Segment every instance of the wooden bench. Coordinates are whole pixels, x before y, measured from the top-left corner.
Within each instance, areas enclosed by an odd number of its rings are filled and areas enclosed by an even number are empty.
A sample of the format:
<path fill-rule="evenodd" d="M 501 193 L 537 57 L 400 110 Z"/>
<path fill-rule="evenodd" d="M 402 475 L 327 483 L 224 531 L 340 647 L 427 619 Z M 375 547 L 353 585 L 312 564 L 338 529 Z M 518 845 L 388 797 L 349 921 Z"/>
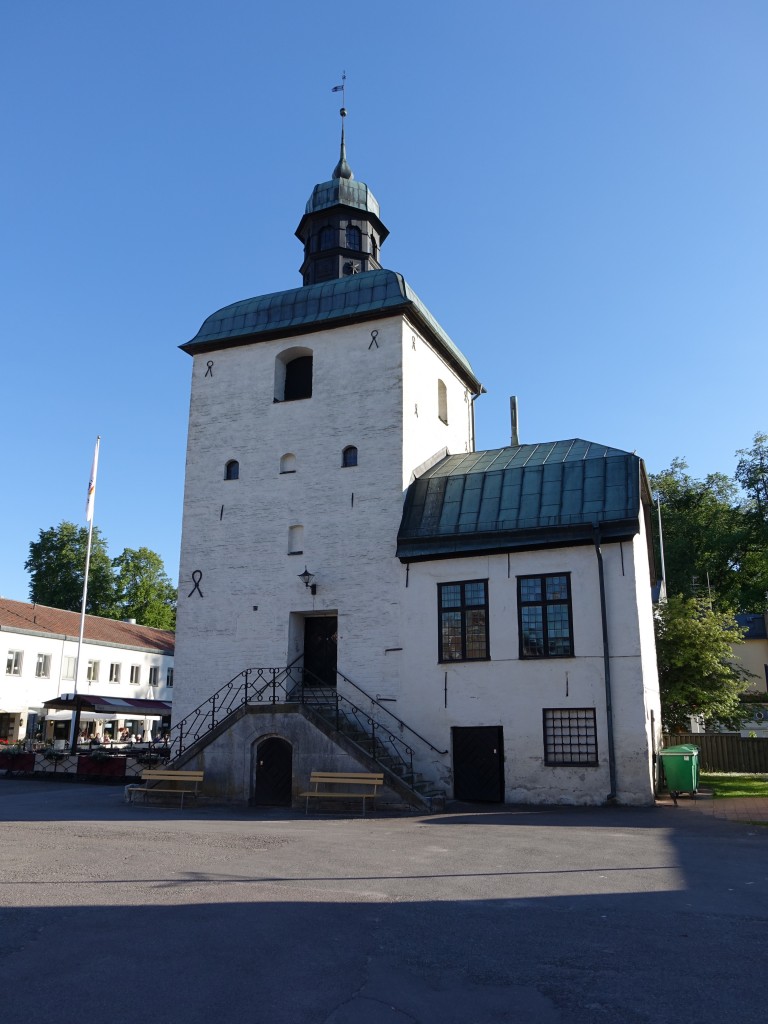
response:
<path fill-rule="evenodd" d="M 134 797 L 138 794 L 142 794 L 145 802 L 148 794 L 171 794 L 180 795 L 182 809 L 185 795 L 191 795 L 197 798 L 204 776 L 204 771 L 188 770 L 156 769 L 144 769 L 141 776 L 143 785 L 134 784 L 126 786 L 125 791 L 126 802 L 133 802 Z"/>
<path fill-rule="evenodd" d="M 305 799 L 305 813 L 308 813 L 309 799 L 361 798 L 363 803 L 363 815 L 365 815 L 365 803 L 368 798 L 375 799 L 379 787 L 383 785 L 384 779 L 383 773 L 326 772 L 320 771 L 312 771 L 309 784 L 315 788 L 298 794 Z M 340 789 L 335 787 L 345 787 Z"/>

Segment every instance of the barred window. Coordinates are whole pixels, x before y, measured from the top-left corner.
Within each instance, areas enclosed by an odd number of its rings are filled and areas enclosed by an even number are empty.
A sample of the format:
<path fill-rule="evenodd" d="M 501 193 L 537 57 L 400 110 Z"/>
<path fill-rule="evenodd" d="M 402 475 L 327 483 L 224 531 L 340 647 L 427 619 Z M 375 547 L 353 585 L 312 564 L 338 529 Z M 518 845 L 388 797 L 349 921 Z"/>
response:
<path fill-rule="evenodd" d="M 568 657 L 573 655 L 571 596 L 569 574 L 546 574 L 548 575 L 518 577 L 518 609 L 521 658 Z"/>
<path fill-rule="evenodd" d="M 595 708 L 571 709 L 545 709 L 543 711 L 544 749 L 545 765 L 555 766 L 598 765 Z"/>
<path fill-rule="evenodd" d="M 439 639 L 439 658 L 440 662 L 453 661 L 480 660 L 489 658 L 488 618 L 487 613 L 487 579 L 466 582 L 443 584 L 438 584 L 440 626 Z"/>

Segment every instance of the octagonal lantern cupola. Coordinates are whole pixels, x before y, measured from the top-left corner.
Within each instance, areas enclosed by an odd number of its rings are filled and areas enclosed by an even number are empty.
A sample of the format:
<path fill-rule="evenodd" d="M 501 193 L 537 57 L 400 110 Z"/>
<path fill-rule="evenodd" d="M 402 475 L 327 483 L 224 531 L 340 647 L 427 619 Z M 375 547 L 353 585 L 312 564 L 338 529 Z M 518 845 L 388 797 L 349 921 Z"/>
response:
<path fill-rule="evenodd" d="M 300 269 L 305 286 L 368 271 L 382 269 L 379 259 L 380 248 L 389 233 L 379 218 L 379 205 L 367 185 L 356 180 L 346 158 L 344 122 L 347 112 L 343 106 L 340 112 L 342 119 L 340 157 L 329 181 L 315 185 L 295 235 L 304 243 L 304 259 Z"/>

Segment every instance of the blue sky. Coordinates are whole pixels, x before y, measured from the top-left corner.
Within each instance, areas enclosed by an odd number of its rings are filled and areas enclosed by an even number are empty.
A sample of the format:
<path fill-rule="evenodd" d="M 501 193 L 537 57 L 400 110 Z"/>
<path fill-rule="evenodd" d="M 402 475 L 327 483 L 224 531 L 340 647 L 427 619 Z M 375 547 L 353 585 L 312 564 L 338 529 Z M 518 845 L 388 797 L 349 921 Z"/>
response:
<path fill-rule="evenodd" d="M 652 473 L 683 456 L 696 476 L 735 469 L 734 452 L 768 427 L 768 282 L 767 95 L 768 5 L 762 0 L 514 0 L 467 3 L 389 0 L 386 4 L 175 0 L 5 0 L 0 18 L 0 124 L 5 145 L 1 263 L 3 528 L 0 532 L 0 594 L 25 601 L 29 583 L 23 565 L 37 532 L 64 519 L 82 522 L 94 440 L 103 435 L 95 514 L 114 558 L 125 547 L 148 546 L 161 554 L 174 581 L 178 572 L 190 359 L 178 350 L 211 312 L 238 299 L 300 285 L 301 244 L 292 236 L 314 183 L 328 179 L 338 156 L 339 98 L 330 89 L 347 69 L 348 162 L 375 193 L 391 233 L 381 253 L 384 266 L 400 271 L 466 355 L 490 393 L 477 402 L 478 447 L 498 447 L 509 441 L 508 397 L 519 395 L 523 442 L 580 437 L 639 452 Z"/>

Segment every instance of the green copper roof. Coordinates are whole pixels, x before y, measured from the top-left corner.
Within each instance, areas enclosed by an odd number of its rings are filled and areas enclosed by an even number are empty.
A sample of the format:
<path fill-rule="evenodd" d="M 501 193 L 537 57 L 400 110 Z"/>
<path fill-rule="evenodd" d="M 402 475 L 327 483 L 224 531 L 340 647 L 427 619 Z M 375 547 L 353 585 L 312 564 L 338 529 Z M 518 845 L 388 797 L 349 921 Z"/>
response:
<path fill-rule="evenodd" d="M 407 492 L 396 554 L 404 560 L 519 549 L 554 544 L 581 543 L 591 539 L 594 526 L 599 526 L 603 537 L 617 539 L 634 535 L 639 529 L 642 463 L 637 455 L 578 439 L 540 444 L 524 445 L 446 457 L 411 484 Z"/>
<path fill-rule="evenodd" d="M 352 179 L 340 177 L 316 185 L 309 200 L 306 205 L 305 213 L 310 214 L 340 204 L 366 211 L 380 218 L 380 210 L 379 205 L 366 183 Z"/>
<path fill-rule="evenodd" d="M 207 318 L 194 338 L 180 347 L 190 354 L 280 337 L 329 329 L 334 326 L 403 313 L 411 316 L 430 339 L 447 357 L 476 392 L 483 390 L 467 360 L 398 272 L 386 270 L 374 270 L 360 274 L 243 300 L 223 308 Z"/>

